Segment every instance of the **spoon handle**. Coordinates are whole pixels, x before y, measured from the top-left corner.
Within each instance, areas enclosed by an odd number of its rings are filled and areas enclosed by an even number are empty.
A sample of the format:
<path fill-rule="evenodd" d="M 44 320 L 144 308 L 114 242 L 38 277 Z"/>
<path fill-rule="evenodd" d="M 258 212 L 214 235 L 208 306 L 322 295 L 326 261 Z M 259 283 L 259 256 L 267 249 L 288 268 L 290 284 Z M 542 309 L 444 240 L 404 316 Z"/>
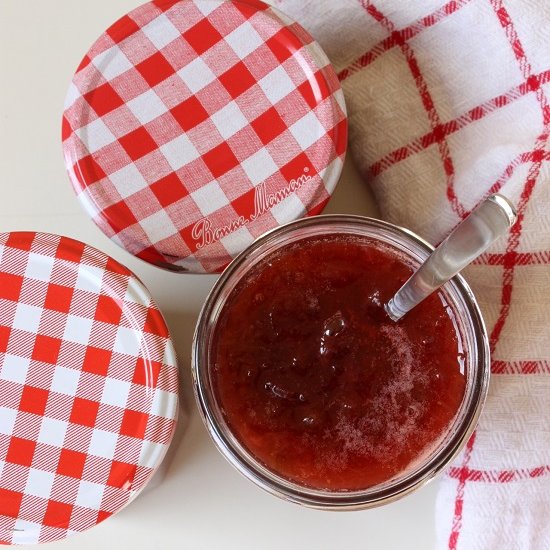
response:
<path fill-rule="evenodd" d="M 391 319 L 397 321 L 414 307 L 469 264 L 482 253 L 496 240 L 507 232 L 517 219 L 517 215 L 514 205 L 504 196 L 496 194 L 486 199 L 463 220 L 437 248 L 385 306 L 385 310 Z"/>

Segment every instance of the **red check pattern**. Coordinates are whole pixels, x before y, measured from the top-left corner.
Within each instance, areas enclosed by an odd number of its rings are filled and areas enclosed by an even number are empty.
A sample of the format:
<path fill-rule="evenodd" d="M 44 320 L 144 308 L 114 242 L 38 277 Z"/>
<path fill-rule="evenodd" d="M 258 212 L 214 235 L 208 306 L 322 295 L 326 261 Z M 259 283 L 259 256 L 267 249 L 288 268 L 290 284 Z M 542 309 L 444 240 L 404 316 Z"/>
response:
<path fill-rule="evenodd" d="M 290 220 L 320 212 L 329 198 L 340 175 L 347 142 L 346 113 L 339 81 L 320 46 L 298 25 L 258 0 L 238 0 L 216 4 L 208 0 L 155 0 L 136 9 L 109 28 L 92 47 L 77 70 L 69 91 L 63 121 L 63 144 L 67 168 L 78 197 L 101 229 L 124 249 L 156 265 L 179 271 L 217 272 L 262 233 Z"/>
<path fill-rule="evenodd" d="M 126 505 L 145 485 L 162 459 L 171 439 L 177 414 L 177 369 L 174 352 L 164 320 L 145 288 L 127 269 L 98 251 L 72 239 L 39 233 L 0 233 L 0 544 L 34 544 L 61 539 L 99 523 Z"/>
<path fill-rule="evenodd" d="M 478 298 L 488 326 L 491 340 L 493 377 L 489 397 L 477 431 L 442 480 L 437 505 L 438 548 L 473 550 L 550 548 L 550 394 L 549 390 L 550 294 L 550 153 L 548 144 L 550 128 L 550 14 L 543 0 L 459 0 L 427 2 L 400 2 L 396 0 L 347 0 L 337 5 L 329 1 L 303 4 L 294 0 L 280 0 L 275 3 L 306 26 L 317 37 L 339 72 L 349 109 L 352 152 L 367 181 L 371 184 L 385 219 L 409 227 L 436 244 L 487 195 L 500 191 L 515 201 L 520 218 L 509 235 L 475 262 L 465 273 Z"/>

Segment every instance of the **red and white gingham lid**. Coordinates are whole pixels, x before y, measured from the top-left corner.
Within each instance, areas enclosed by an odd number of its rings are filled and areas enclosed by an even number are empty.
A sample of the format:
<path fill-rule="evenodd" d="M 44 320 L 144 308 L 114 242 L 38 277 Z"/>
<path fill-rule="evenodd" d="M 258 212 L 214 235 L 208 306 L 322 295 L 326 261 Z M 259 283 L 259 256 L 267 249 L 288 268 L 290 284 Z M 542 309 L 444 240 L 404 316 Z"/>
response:
<path fill-rule="evenodd" d="M 0 233 L 0 544 L 31 544 L 57 540 L 95 525 L 124 507 L 145 485 L 162 459 L 173 435 L 178 409 L 178 377 L 174 351 L 165 322 L 142 283 L 126 268 L 97 250 L 68 238 L 39 233 Z"/>
<path fill-rule="evenodd" d="M 265 231 L 300 217 L 319 213 L 329 199 L 341 172 L 347 141 L 347 124 L 343 95 L 336 75 L 322 49 L 302 27 L 259 0 L 155 0 L 130 12 L 107 30 L 92 47 L 76 72 L 67 97 L 63 123 L 63 144 L 67 168 L 78 197 L 99 227 L 127 251 L 154 264 L 178 271 L 217 272 Z"/>

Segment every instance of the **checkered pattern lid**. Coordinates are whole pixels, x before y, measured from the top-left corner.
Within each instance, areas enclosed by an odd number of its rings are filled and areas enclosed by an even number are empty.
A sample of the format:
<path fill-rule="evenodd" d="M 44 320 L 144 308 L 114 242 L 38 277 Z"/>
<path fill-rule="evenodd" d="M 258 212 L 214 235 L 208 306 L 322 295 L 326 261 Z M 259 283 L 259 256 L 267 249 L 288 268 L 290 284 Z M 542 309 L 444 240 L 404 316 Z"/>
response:
<path fill-rule="evenodd" d="M 102 230 L 126 250 L 151 263 L 176 271 L 218 272 L 258 236 L 280 224 L 322 211 L 340 176 L 347 139 L 347 125 L 344 102 L 339 82 L 324 52 L 304 29 L 259 0 L 155 0 L 132 11 L 109 28 L 92 47 L 76 72 L 67 97 L 63 123 L 63 147 L 69 175 L 80 200 Z"/>
<path fill-rule="evenodd" d="M 124 267 L 93 248 L 68 238 L 38 233 L 0 234 L 0 544 L 30 544 L 57 540 L 95 525 L 122 508 L 143 488 L 164 456 L 172 436 L 177 414 L 177 369 L 174 352 L 164 320 L 142 283 Z"/>

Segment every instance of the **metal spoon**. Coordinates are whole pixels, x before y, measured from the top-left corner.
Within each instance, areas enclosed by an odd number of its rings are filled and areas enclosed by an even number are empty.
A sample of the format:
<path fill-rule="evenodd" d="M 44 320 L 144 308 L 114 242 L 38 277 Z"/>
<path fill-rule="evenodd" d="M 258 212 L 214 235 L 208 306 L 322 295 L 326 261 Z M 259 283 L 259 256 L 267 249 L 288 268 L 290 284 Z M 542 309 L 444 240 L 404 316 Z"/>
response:
<path fill-rule="evenodd" d="M 486 199 L 463 220 L 451 233 L 431 254 L 421 266 L 385 305 L 384 309 L 392 320 L 397 321 L 408 312 L 469 264 L 489 247 L 497 239 L 507 233 L 511 226 L 516 222 L 517 214 L 515 207 L 507 198 L 499 194 L 495 194 Z"/>

